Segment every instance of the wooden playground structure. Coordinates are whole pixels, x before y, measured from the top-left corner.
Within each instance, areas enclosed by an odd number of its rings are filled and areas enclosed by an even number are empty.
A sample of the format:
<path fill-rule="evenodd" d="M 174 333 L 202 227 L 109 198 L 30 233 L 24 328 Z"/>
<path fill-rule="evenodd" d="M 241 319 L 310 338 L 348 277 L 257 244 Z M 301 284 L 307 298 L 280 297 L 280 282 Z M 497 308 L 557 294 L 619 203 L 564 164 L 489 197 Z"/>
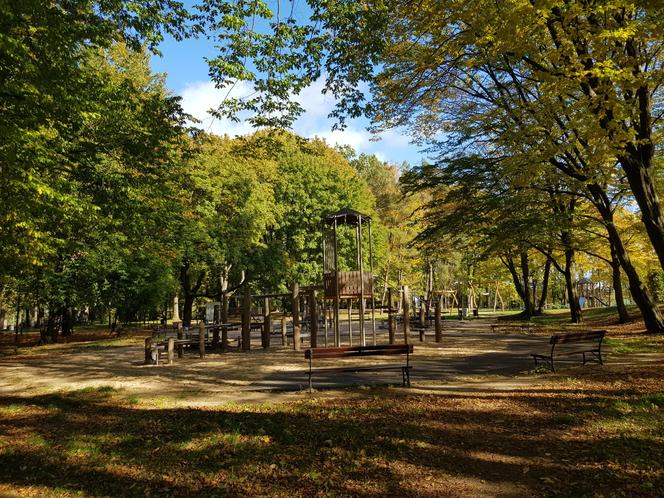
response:
<path fill-rule="evenodd" d="M 595 282 L 589 278 L 583 277 L 577 281 L 576 285 L 577 289 L 577 294 L 579 299 L 579 303 L 582 308 L 593 308 L 606 306 L 610 305 L 612 291 L 610 286 L 606 286 L 601 282 Z"/>
<path fill-rule="evenodd" d="M 252 331 L 260 331 L 260 347 L 267 350 L 273 346 L 273 335 L 278 337 L 277 347 L 291 347 L 296 351 L 306 348 L 331 347 L 352 347 L 362 333 L 356 328 L 359 321 L 367 329 L 376 325 L 376 308 L 371 298 L 371 314 L 364 310 L 364 317 L 359 309 L 353 311 L 352 302 L 348 303 L 347 326 L 338 336 L 340 344 L 336 346 L 334 308 L 334 302 L 325 296 L 323 286 L 300 286 L 295 282 L 290 293 L 281 293 L 250 295 L 249 284 L 245 282 L 238 316 L 225 323 L 206 323 L 202 320 L 186 328 L 180 321 L 160 328 L 145 340 L 145 364 L 160 364 L 160 354 L 166 353 L 169 365 L 177 358 L 182 358 L 186 351 L 192 351 L 202 358 L 209 353 L 222 353 L 226 351 L 250 351 L 257 340 L 252 344 Z M 419 341 L 425 341 L 425 329 L 433 320 L 436 342 L 442 342 L 442 299 L 435 300 L 432 321 L 421 311 L 426 309 L 425 303 L 420 307 L 419 320 L 413 306 L 408 286 L 396 291 L 388 288 L 388 306 L 380 310 L 387 329 L 387 342 L 392 345 L 397 343 L 412 344 L 413 340 L 411 333 L 413 329 L 419 330 Z"/>
<path fill-rule="evenodd" d="M 217 319 L 217 313 L 205 313 L 208 319 L 186 328 L 179 322 L 174 322 L 170 328 L 165 326 L 145 341 L 145 363 L 158 365 L 161 353 L 167 353 L 168 364 L 183 356 L 186 350 L 195 350 L 202 359 L 209 352 L 222 352 L 230 350 L 250 351 L 252 347 L 252 331 L 260 331 L 260 344 L 263 349 L 271 348 L 273 335 L 279 335 L 281 348 L 291 345 L 296 352 L 305 347 L 316 348 L 367 347 L 367 331 L 372 346 L 377 346 L 377 309 L 384 321 L 388 343 L 392 345 L 398 342 L 411 343 L 411 328 L 419 331 L 419 340 L 424 342 L 427 328 L 433 326 L 436 342 L 442 341 L 442 311 L 459 307 L 459 319 L 463 318 L 458 288 L 434 290 L 428 284 L 425 299 L 412 299 L 408 285 L 397 289 L 387 288 L 387 305 L 378 308 L 376 304 L 373 269 L 373 246 L 370 217 L 348 208 L 344 208 L 322 219 L 323 272 L 322 285 L 301 286 L 296 282 L 291 285 L 290 292 L 257 294 L 252 296 L 249 279 L 243 283 L 240 296 L 234 298 L 236 312 L 232 318 Z M 467 292 L 468 304 L 475 306 L 480 302 L 472 283 Z M 494 309 L 499 298 L 504 307 L 497 282 L 495 286 Z M 340 229 L 345 230 L 344 249 L 340 250 Z M 403 331 L 402 340 L 397 340 L 397 327 Z M 346 307 L 346 319 L 342 318 L 342 306 Z"/>

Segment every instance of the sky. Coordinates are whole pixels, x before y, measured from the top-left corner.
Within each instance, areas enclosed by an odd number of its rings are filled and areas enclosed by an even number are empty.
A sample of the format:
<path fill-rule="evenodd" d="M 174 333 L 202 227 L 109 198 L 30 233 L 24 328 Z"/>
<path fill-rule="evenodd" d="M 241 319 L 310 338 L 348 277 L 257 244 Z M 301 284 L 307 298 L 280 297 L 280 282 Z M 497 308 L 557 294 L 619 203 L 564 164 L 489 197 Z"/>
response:
<path fill-rule="evenodd" d="M 233 136 L 251 133 L 253 128 L 248 124 L 216 119 L 207 113 L 210 108 L 218 106 L 227 94 L 227 90 L 218 90 L 208 76 L 208 68 L 204 57 L 216 57 L 216 51 L 213 43 L 205 38 L 184 40 L 180 42 L 168 38 L 159 46 L 162 56 L 153 56 L 151 64 L 154 71 L 166 74 L 167 86 L 173 93 L 182 97 L 182 104 L 184 111 L 200 120 L 199 127 L 207 131 L 221 135 L 226 134 Z M 400 165 L 405 161 L 412 165 L 419 164 L 425 157 L 403 132 L 396 130 L 389 130 L 379 136 L 379 140 L 366 130 L 367 121 L 363 119 L 349 120 L 344 131 L 332 131 L 333 121 L 327 117 L 334 107 L 334 97 L 321 93 L 325 81 L 321 78 L 299 95 L 299 101 L 306 111 L 293 126 L 293 131 L 307 138 L 322 137 L 330 145 L 350 145 L 358 153 L 374 154 L 381 160 Z M 240 97 L 249 93 L 249 87 L 238 83 L 230 96 Z"/>

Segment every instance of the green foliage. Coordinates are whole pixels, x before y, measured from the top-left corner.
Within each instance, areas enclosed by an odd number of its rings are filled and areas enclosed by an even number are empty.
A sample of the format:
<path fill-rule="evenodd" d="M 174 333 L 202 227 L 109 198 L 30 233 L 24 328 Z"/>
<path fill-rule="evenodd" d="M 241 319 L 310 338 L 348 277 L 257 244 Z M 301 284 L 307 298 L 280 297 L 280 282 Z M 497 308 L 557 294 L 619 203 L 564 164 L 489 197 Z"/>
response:
<path fill-rule="evenodd" d="M 2 197 L 0 204 L 0 264 L 9 274 L 19 275 L 59 251 L 63 239 L 51 230 L 53 222 L 74 224 L 74 219 L 95 217 L 91 192 L 79 195 L 82 190 L 100 181 L 96 165 L 99 155 L 103 155 L 108 149 L 146 156 L 139 147 L 116 146 L 113 140 L 130 138 L 131 128 L 124 135 L 118 131 L 132 121 L 120 120 L 118 112 L 108 114 L 107 104 L 117 106 L 124 100 L 127 113 L 132 108 L 134 93 L 129 85 L 112 87 L 92 70 L 89 62 L 96 47 L 106 48 L 123 39 L 136 51 L 144 39 L 152 46 L 160 40 L 163 28 L 178 37 L 185 32 L 184 22 L 187 16 L 180 3 L 172 0 L 156 3 L 151 1 L 51 2 L 11 0 L 0 2 L 0 147 L 0 190 Z M 148 140 L 157 134 L 151 132 L 133 136 L 135 146 L 143 139 Z M 161 120 L 170 121 L 176 112 L 172 102 L 166 116 L 162 115 Z M 151 119 L 144 123 L 143 131 L 158 123 Z M 119 120 L 114 123 L 108 122 L 110 116 Z M 144 151 L 154 152 L 148 145 Z M 154 107 L 157 102 L 145 102 Z"/>
<path fill-rule="evenodd" d="M 655 270 L 651 270 L 647 275 L 647 284 L 650 291 L 654 298 L 657 302 L 661 302 L 664 298 L 664 272 Z"/>
<path fill-rule="evenodd" d="M 273 185 L 273 190 L 279 215 L 274 224 L 266 231 L 263 239 L 265 247 L 256 262 L 256 275 L 267 289 L 297 281 L 302 284 L 318 284 L 322 279 L 322 245 L 321 222 L 324 216 L 347 206 L 369 215 L 374 214 L 374 201 L 370 191 L 345 159 L 322 141 L 314 140 L 307 142 L 285 132 L 273 136 L 270 150 L 266 150 L 260 142 L 264 136 L 259 134 L 254 137 L 261 152 L 276 164 L 276 175 Z M 341 241 L 343 247 L 350 248 L 350 236 Z M 254 149 L 253 154 L 262 154 Z"/>

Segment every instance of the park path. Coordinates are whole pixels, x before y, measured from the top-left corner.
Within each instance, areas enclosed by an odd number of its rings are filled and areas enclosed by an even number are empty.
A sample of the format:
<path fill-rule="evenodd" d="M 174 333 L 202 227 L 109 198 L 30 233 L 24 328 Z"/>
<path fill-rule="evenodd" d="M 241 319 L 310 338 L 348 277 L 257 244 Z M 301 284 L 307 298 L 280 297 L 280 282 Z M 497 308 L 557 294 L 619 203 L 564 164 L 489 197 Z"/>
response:
<path fill-rule="evenodd" d="M 302 353 L 279 347 L 268 350 L 254 349 L 251 353 L 229 352 L 222 354 L 208 354 L 204 360 L 190 353 L 170 366 L 146 366 L 142 364 L 143 348 L 138 346 L 105 346 L 83 345 L 61 353 L 0 358 L 0 396 L 32 395 L 56 391 L 105 386 L 123 390 L 139 399 L 176 399 L 187 405 L 235 401 L 267 401 L 302 396 L 307 380 L 305 373 L 307 366 Z M 533 367 L 529 352 L 546 347 L 546 338 L 521 335 L 492 334 L 490 320 L 450 321 L 444 323 L 443 342 L 434 344 L 430 333 L 424 343 L 414 341 L 413 371 L 411 378 L 414 386 L 472 384 L 481 376 L 485 385 L 493 382 L 497 389 L 526 381 L 527 377 L 514 378 L 515 374 L 527 372 Z M 338 388 L 353 385 L 364 385 L 400 382 L 400 372 L 388 371 L 320 376 L 315 380 L 318 388 Z M 377 364 L 395 362 L 394 358 L 375 358 L 368 361 Z M 337 360 L 328 360 L 316 366 L 331 366 L 343 363 Z M 379 337 L 381 343 L 387 338 Z"/>

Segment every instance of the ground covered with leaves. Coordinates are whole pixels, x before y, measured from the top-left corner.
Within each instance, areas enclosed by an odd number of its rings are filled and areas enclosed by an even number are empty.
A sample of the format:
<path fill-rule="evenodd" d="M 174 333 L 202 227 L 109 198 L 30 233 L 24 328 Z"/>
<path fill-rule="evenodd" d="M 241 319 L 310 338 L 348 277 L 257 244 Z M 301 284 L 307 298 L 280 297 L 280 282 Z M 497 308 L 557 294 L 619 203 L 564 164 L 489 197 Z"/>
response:
<path fill-rule="evenodd" d="M 126 392 L 105 387 L 27 397 L 0 398 L 0 494 L 4 496 L 210 496 L 227 495 L 314 496 L 318 495 L 397 496 L 657 496 L 664 490 L 664 395 L 661 391 L 664 370 L 661 366 L 625 368 L 582 367 L 542 377 L 532 385 L 509 391 L 429 385 L 410 390 L 388 388 L 352 389 L 335 396 L 315 394 L 297 403 L 255 405 L 228 405 L 212 408 L 182 408 L 138 403 Z"/>

